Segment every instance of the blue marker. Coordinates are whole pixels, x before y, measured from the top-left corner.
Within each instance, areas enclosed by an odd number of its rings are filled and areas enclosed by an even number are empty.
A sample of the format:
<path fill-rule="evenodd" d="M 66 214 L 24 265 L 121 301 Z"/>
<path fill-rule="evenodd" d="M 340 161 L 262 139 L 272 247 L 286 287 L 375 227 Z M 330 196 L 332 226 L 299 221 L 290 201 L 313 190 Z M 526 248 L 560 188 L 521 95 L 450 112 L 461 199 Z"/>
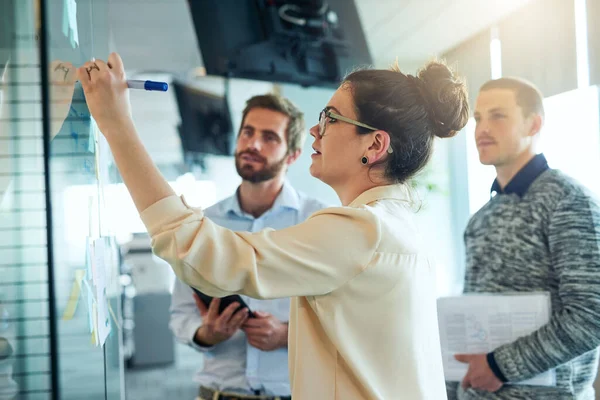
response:
<path fill-rule="evenodd" d="M 140 89 L 150 91 L 159 91 L 166 92 L 168 89 L 168 84 L 165 82 L 161 82 L 146 80 L 127 80 L 127 84 L 128 88 L 133 89 Z"/>

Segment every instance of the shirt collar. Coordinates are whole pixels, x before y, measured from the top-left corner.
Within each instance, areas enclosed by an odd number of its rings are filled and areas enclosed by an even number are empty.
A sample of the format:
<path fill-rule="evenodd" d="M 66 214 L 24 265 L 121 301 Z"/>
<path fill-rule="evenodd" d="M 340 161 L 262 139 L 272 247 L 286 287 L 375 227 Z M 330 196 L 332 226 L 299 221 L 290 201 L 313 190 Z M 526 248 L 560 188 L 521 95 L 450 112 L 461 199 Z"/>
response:
<path fill-rule="evenodd" d="M 294 188 L 286 180 L 284 182 L 282 190 L 275 200 L 275 201 L 271 209 L 275 210 L 279 208 L 287 208 L 296 210 L 300 210 L 300 199 L 298 194 Z"/>
<path fill-rule="evenodd" d="M 509 194 L 514 193 L 521 197 L 523 197 L 533 182 L 545 171 L 549 168 L 546 158 L 543 154 L 538 154 L 531 159 L 510 181 L 502 191 L 501 187 L 496 178 L 494 181 L 491 188 L 491 193 L 495 192 L 499 194 Z"/>
<path fill-rule="evenodd" d="M 281 191 L 276 198 L 270 210 L 276 210 L 280 208 L 285 208 L 299 210 L 300 208 L 300 199 L 298 194 L 294 188 L 285 180 Z M 238 196 L 238 190 L 231 196 L 223 200 L 222 204 L 224 213 L 233 213 L 239 216 L 248 216 L 241 208 Z"/>
<path fill-rule="evenodd" d="M 370 189 L 362 193 L 349 204 L 349 207 L 355 207 L 372 203 L 379 200 L 388 199 L 404 200 L 410 202 L 411 200 L 409 191 L 405 184 L 394 184 L 392 185 L 378 186 Z"/>

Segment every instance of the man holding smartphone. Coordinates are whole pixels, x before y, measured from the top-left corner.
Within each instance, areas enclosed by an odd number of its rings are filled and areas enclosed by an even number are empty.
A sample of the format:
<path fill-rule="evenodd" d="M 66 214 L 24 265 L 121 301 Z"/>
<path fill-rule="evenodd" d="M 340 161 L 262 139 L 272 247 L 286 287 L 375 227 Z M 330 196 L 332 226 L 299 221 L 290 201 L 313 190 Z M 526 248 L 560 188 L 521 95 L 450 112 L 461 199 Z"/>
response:
<path fill-rule="evenodd" d="M 204 367 L 195 377 L 200 386 L 198 400 L 225 400 L 239 398 L 261 400 L 289 399 L 290 393 L 287 354 L 288 322 L 290 299 L 258 300 L 242 296 L 255 318 L 248 318 L 248 308 L 238 309 L 239 304 L 233 302 L 219 314 L 220 299 L 214 298 L 208 307 L 188 286 L 177 279 L 173 291 L 170 327 L 177 339 L 205 354 Z M 237 140 L 235 155 L 236 170 L 243 180 L 235 194 L 205 210 L 205 215 L 218 224 L 229 229 L 253 232 L 266 228 L 281 229 L 300 223 L 313 213 L 325 207 L 322 203 L 298 193 L 285 180 L 287 169 L 300 155 L 306 134 L 302 113 L 287 99 L 270 94 L 252 97 L 247 102 Z"/>

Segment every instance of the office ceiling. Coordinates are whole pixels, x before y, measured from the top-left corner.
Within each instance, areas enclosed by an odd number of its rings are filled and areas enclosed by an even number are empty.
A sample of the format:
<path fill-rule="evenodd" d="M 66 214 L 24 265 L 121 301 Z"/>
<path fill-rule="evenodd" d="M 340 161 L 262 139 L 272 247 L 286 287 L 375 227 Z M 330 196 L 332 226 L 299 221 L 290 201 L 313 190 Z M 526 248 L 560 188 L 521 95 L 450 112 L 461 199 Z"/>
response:
<path fill-rule="evenodd" d="M 387 65 L 394 61 L 397 56 L 401 65 L 417 65 L 437 54 L 440 54 L 454 47 L 475 34 L 487 28 L 517 9 L 530 2 L 532 0 L 355 0 L 371 53 L 377 65 Z"/>
<path fill-rule="evenodd" d="M 435 55 L 452 48 L 476 33 L 488 27 L 531 0 L 355 0 L 374 62 L 378 66 L 388 66 L 397 56 L 402 66 L 416 66 Z M 112 31 L 113 46 L 123 55 L 129 68 L 135 70 L 182 72 L 201 66 L 201 57 L 199 53 L 192 23 L 185 0 L 111 0 L 109 18 Z"/>

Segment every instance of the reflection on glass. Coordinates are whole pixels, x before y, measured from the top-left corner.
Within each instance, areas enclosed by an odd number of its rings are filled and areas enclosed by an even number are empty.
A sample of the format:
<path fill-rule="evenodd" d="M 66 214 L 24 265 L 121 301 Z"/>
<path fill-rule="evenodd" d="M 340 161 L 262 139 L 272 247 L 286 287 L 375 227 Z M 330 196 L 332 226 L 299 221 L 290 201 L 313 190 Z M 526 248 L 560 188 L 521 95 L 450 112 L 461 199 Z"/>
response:
<path fill-rule="evenodd" d="M 18 390 L 17 388 L 17 384 L 13 379 L 12 375 L 13 363 L 13 349 L 7 338 L 3 336 L 2 328 L 0 326 L 0 400 L 13 399 L 16 395 Z M 0 315 L 0 324 L 8 325 L 8 323 L 3 321 L 9 317 L 7 313 L 4 315 Z M 0 310 L 4 310 L 1 304 L 0 305 Z"/>
<path fill-rule="evenodd" d="M 60 131 L 70 111 L 75 88 L 76 70 L 72 63 L 56 60 L 50 64 L 48 73 L 49 75 L 51 106 L 50 112 L 51 116 L 50 138 L 53 139 Z"/>
<path fill-rule="evenodd" d="M 120 288 L 118 282 L 118 255 L 106 207 L 110 200 L 106 187 L 118 180 L 107 145 L 90 116 L 80 84 L 75 81 L 74 69 L 96 56 L 109 54 L 107 23 L 109 2 L 89 0 L 47 0 L 48 54 L 51 72 L 50 86 L 52 131 L 55 136 L 50 145 L 49 165 L 53 227 L 51 234 L 55 251 L 53 259 L 54 279 L 57 295 L 54 313 L 58 318 L 59 379 L 60 398 L 98 398 L 117 399 L 121 397 L 123 366 L 121 353 L 120 316 Z M 105 243 L 104 270 L 94 257 L 91 267 L 88 255 L 92 252 L 88 243 L 96 243 L 95 253 L 99 253 L 100 243 Z M 86 198 L 73 200 L 69 189 L 83 185 L 91 188 Z M 77 305 L 71 294 L 76 292 L 78 281 L 81 281 Z M 76 238 L 68 236 L 73 229 L 80 233 Z M 101 333 L 109 330 L 108 337 L 104 340 Z M 72 219 L 71 215 L 81 215 L 79 219 Z"/>
<path fill-rule="evenodd" d="M 49 397 L 52 390 L 50 382 L 49 329 L 47 287 L 47 270 L 46 225 L 44 196 L 41 109 L 39 48 L 36 40 L 34 3 L 29 1 L 0 0 L 0 72 L 2 79 L 0 117 L 0 399 L 20 398 L 27 399 L 35 395 Z"/>
<path fill-rule="evenodd" d="M 0 399 L 42 399 L 121 398 L 123 369 L 120 351 L 120 289 L 117 282 L 118 258 L 115 247 L 108 246 L 106 269 L 106 294 L 111 316 L 112 329 L 103 348 L 91 342 L 89 294 L 77 279 L 86 268 L 86 237 L 110 236 L 111 229 L 99 223 L 105 216 L 103 186 L 118 180 L 109 169 L 111 155 L 104 149 L 104 169 L 98 168 L 99 142 L 80 85 L 76 82 L 75 68 L 93 56 L 95 51 L 108 55 L 107 3 L 88 0 L 0 0 L 0 349 Z M 88 201 L 76 203 L 71 210 L 63 209 L 67 188 L 88 184 L 96 189 L 91 194 L 94 206 L 92 215 Z M 74 240 L 67 240 L 65 226 L 71 211 L 92 217 L 68 222 L 84 229 L 85 234 Z M 43 117 L 49 119 L 49 153 L 44 150 Z M 39 59 L 42 33 L 46 33 L 47 60 Z M 49 298 L 48 290 L 52 282 L 55 289 L 55 298 Z M 48 102 L 50 116 L 44 116 L 43 100 Z M 46 20 L 40 20 L 41 4 L 46 12 Z M 84 255 L 75 260 L 67 255 L 75 253 Z M 48 259 L 48 244 L 52 245 L 52 259 Z M 52 354 L 52 343 L 56 343 L 57 354 Z M 49 83 L 44 91 L 41 82 Z M 50 330 L 54 321 L 56 332 Z M 50 204 L 45 200 L 49 192 Z"/>

